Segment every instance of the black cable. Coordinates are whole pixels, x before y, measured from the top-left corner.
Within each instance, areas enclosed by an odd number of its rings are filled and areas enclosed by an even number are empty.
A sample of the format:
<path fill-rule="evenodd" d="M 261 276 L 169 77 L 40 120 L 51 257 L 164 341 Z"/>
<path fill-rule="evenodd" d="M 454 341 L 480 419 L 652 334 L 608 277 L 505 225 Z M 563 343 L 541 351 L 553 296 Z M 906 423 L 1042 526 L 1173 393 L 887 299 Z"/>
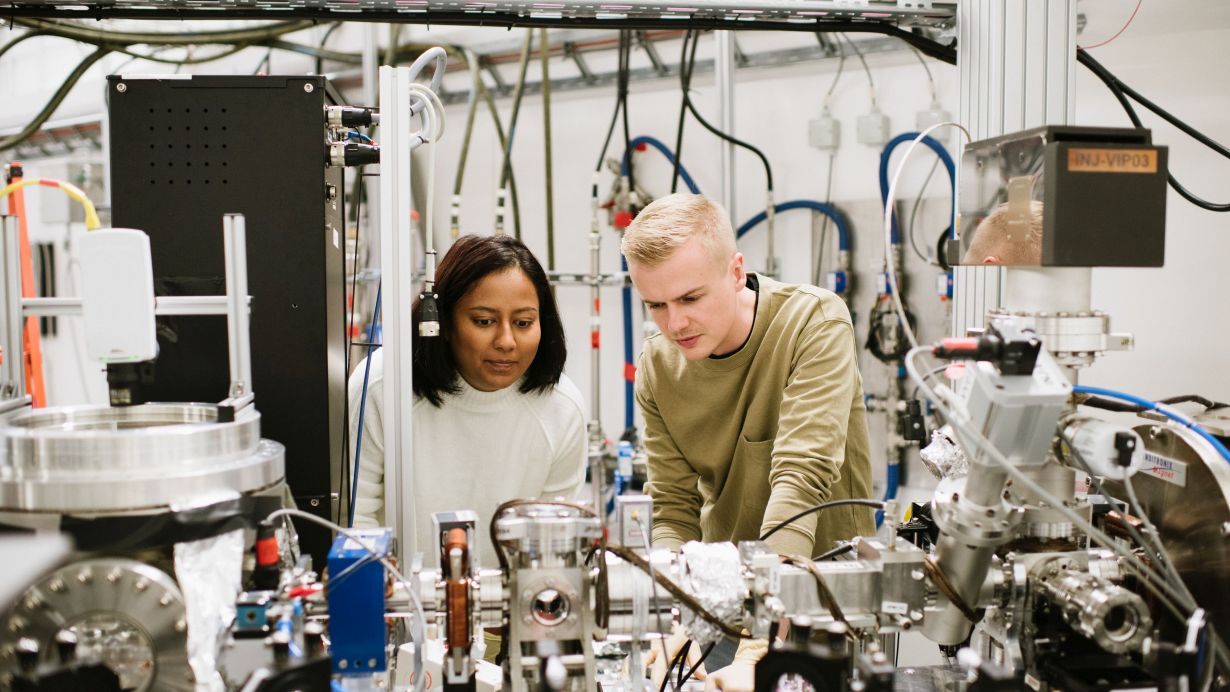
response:
<path fill-rule="evenodd" d="M 261 74 L 262 68 L 266 71 L 266 75 L 271 69 L 271 65 L 270 61 L 272 53 L 274 49 L 269 47 L 261 61 L 254 70 L 252 74 L 257 75 Z"/>
<path fill-rule="evenodd" d="M 688 639 L 677 651 L 671 659 L 667 667 L 658 692 L 665 692 L 670 679 L 672 670 L 678 667 L 679 673 L 679 678 L 682 679 L 686 663 L 686 656 L 692 644 L 692 640 Z M 680 685 L 676 684 L 676 690 L 678 690 Z"/>
<path fill-rule="evenodd" d="M 906 233 L 909 238 L 911 247 L 916 255 L 929 265 L 938 266 L 938 262 L 932 259 L 922 252 L 917 242 L 916 233 L 916 218 L 923 201 L 926 190 L 939 166 L 941 160 L 937 157 L 924 181 L 912 206 Z"/>
<path fill-rule="evenodd" d="M 940 268 L 945 272 L 949 272 L 953 269 L 947 258 L 947 246 L 948 242 L 952 237 L 949 229 L 945 228 L 940 233 L 936 241 L 935 247 L 937 262 Z"/>
<path fill-rule="evenodd" d="M 883 502 L 869 499 L 841 499 L 820 503 L 792 516 L 778 524 L 761 536 L 759 540 L 764 541 L 786 526 L 806 516 L 834 507 L 855 505 L 883 509 Z"/>
<path fill-rule="evenodd" d="M 693 643 L 690 639 L 681 648 L 683 655 L 679 663 L 678 677 L 676 684 L 676 690 L 681 689 L 684 681 L 684 676 L 687 660 L 687 655 L 690 651 Z M 667 677 L 669 677 L 669 669 L 668 673 Z"/>
<path fill-rule="evenodd" d="M 673 165 L 672 180 L 670 191 L 672 195 L 677 192 L 680 175 L 683 139 L 687 113 L 686 98 L 681 98 L 674 152 L 675 154 Z M 688 45 L 693 32 L 689 29 L 684 34 L 681 50 L 680 65 L 681 85 L 684 90 L 688 88 L 686 78 L 685 69 L 688 53 Z"/>
<path fill-rule="evenodd" d="M 1139 128 L 1145 127 L 1134 108 L 1128 100 L 1125 90 L 1129 88 L 1105 68 L 1086 51 L 1077 49 L 1077 61 L 1085 66 L 1107 86 L 1123 108 L 1134 125 Z M 1170 185 L 1180 196 L 1199 207 L 1210 211 L 1221 212 L 1230 212 L 1230 203 L 1216 203 L 1200 198 L 1180 184 L 1168 169 L 1167 180 Z M 1183 123 L 1180 129 L 1215 151 L 1227 157 L 1230 153 L 1223 146 L 1197 132 Z M 1144 99 L 1141 103 L 1152 110 L 1157 107 L 1156 112 L 1162 110 L 1151 102 L 1146 106 L 1144 97 L 1133 91 L 1135 98 Z M 1179 120 L 1167 112 L 1163 117 L 1173 124 Z"/>
<path fill-rule="evenodd" d="M 349 377 L 351 370 L 352 351 L 355 345 L 353 339 L 354 317 L 356 312 L 358 264 L 360 244 L 361 212 L 364 188 L 362 185 L 363 173 L 360 165 L 356 177 L 359 192 L 356 196 L 355 205 L 355 253 L 352 265 L 352 278 L 348 316 L 346 318 L 346 332 L 343 338 L 347 345 L 344 357 L 343 390 L 346 394 L 343 400 L 343 434 L 342 473 L 339 479 L 339 497 L 346 498 L 348 503 L 350 496 L 351 470 L 350 440 L 349 431 L 350 424 L 349 413 Z M 343 502 L 338 502 L 337 523 L 341 524 Z M 344 312 L 347 306 L 343 303 Z M 341 189 L 345 189 L 344 181 Z"/>
<path fill-rule="evenodd" d="M 616 124 L 618 121 L 621 111 L 622 102 L 619 95 L 619 90 L 617 85 L 617 96 L 614 108 L 603 145 L 595 167 L 595 179 L 592 186 L 592 194 L 593 198 L 597 198 L 599 194 L 597 175 L 601 173 L 611 141 L 613 137 Z M 620 34 L 620 50 L 622 55 L 624 36 Z"/>
<path fill-rule="evenodd" d="M 498 188 L 503 190 L 512 175 L 512 167 L 511 156 L 517 120 L 519 115 L 524 89 L 533 37 L 533 29 L 527 29 L 527 34 L 523 45 L 519 68 L 519 76 L 514 91 L 512 109 L 510 115 L 503 160 Z M 514 238 L 521 239 L 521 233 L 519 211 L 514 214 Z M 515 201 L 515 192 L 512 197 Z"/>
<path fill-rule="evenodd" d="M 0 151 L 11 148 L 23 142 L 35 133 L 50 117 L 64 100 L 67 95 L 90 67 L 111 52 L 110 48 L 98 47 L 94 52 L 84 58 L 67 77 L 48 102 L 35 118 L 20 131 L 11 136 L 0 141 Z"/>
<path fill-rule="evenodd" d="M 717 642 L 713 642 L 707 646 L 701 656 L 693 666 L 684 674 L 675 690 L 681 690 L 688 681 L 706 660 L 716 647 Z"/>
<path fill-rule="evenodd" d="M 760 160 L 765 170 L 766 180 L 766 188 L 771 194 L 774 189 L 773 179 L 771 166 L 767 158 L 761 150 L 750 144 L 721 131 L 712 125 L 699 113 L 691 99 L 688 90 L 689 84 L 684 82 L 683 97 L 685 107 L 704 128 L 719 138 L 727 142 L 746 149 L 756 155 Z M 696 55 L 696 49 L 699 44 L 699 36 L 693 42 L 690 55 L 687 80 L 690 81 L 690 74 L 695 65 Z"/>
<path fill-rule="evenodd" d="M 624 31 L 620 35 L 626 35 L 626 45 L 619 68 L 619 98 L 622 110 L 622 121 L 625 147 L 624 152 L 629 159 L 627 168 L 628 172 L 628 191 L 630 199 L 630 212 L 634 218 L 638 211 L 634 172 L 634 168 L 631 161 L 632 152 L 628 111 L 628 96 L 630 76 L 630 59 L 632 47 L 632 37 L 631 32 Z"/>
<path fill-rule="evenodd" d="M 852 551 L 854 548 L 853 544 L 849 543 L 844 543 L 812 559 L 815 562 L 822 562 L 844 554 Z"/>
<path fill-rule="evenodd" d="M 328 41 L 341 25 L 342 27 L 342 22 L 335 22 L 324 34 L 319 43 L 319 48 L 324 49 Z M 318 54 L 315 59 L 315 74 L 322 74 L 324 55 Z"/>
<path fill-rule="evenodd" d="M 273 22 L 257 27 L 233 30 L 165 33 L 153 32 L 131 32 L 99 30 L 75 22 L 25 18 L 15 20 L 16 24 L 41 30 L 47 33 L 93 44 L 104 43 L 130 45 L 134 44 L 157 45 L 196 45 L 210 43 L 230 43 L 258 41 L 311 28 L 318 23 L 313 20 L 297 20 Z"/>
<path fill-rule="evenodd" d="M 1227 404 L 1211 400 L 1200 395 L 1191 394 L 1176 396 L 1160 400 L 1156 403 L 1171 405 L 1188 402 L 1198 403 L 1206 409 L 1224 408 L 1228 406 Z"/>
<path fill-rule="evenodd" d="M 27 40 L 48 34 L 47 32 L 39 30 L 29 30 L 0 47 L 0 57 L 19 44 Z"/>

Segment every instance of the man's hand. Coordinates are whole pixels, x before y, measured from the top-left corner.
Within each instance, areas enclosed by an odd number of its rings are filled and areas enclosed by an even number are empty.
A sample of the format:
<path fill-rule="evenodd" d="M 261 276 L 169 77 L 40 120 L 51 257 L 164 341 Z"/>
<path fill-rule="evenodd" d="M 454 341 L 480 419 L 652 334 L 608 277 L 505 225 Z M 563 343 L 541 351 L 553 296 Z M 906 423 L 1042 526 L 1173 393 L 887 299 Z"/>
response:
<path fill-rule="evenodd" d="M 725 692 L 754 692 L 755 668 L 757 663 L 768 651 L 768 640 L 742 640 L 731 664 L 711 674 L 706 681 L 706 691 L 721 690 Z"/>
<path fill-rule="evenodd" d="M 682 629 L 675 625 L 672 630 L 672 634 L 665 640 L 665 647 L 668 657 L 663 660 L 663 647 L 661 642 L 654 642 L 643 659 L 647 676 L 651 678 L 655 689 L 661 689 L 663 681 L 667 674 L 667 668 L 683 646 L 690 640 Z M 685 671 L 691 668 L 701 656 L 701 647 L 693 645 L 689 650 L 684 662 Z M 705 680 L 706 672 L 702 664 L 693 675 L 694 679 Z"/>

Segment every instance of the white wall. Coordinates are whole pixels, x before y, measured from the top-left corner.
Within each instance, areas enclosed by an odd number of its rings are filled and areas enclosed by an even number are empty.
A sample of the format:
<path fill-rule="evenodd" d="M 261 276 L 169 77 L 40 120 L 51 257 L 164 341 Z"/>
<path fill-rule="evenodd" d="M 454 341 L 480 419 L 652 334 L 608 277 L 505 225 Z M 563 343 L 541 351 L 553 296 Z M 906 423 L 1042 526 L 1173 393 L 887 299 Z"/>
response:
<path fill-rule="evenodd" d="M 1194 392 L 1230 399 L 1230 368 L 1226 368 L 1230 326 L 1220 315 L 1230 284 L 1218 261 L 1230 252 L 1229 218 L 1198 210 L 1171 193 L 1168 210 L 1167 267 L 1155 270 L 1097 270 L 1094 275 L 1094 305 L 1112 314 L 1114 328 L 1136 333 L 1136 353 L 1109 355 L 1087 373 L 1086 380 L 1152 396 Z M 1221 69 L 1230 57 L 1230 12 L 1223 4 L 1184 0 L 1143 4 L 1134 24 L 1117 40 L 1094 54 L 1123 79 L 1219 141 L 1230 141 L 1230 80 Z M 816 116 L 839 63 L 837 59 L 783 67 L 738 70 L 736 134 L 762 147 L 774 165 L 778 200 L 825 197 L 827 155 L 806 145 L 807 121 Z M 557 94 L 553 101 L 556 234 L 560 270 L 588 269 L 589 189 L 592 171 L 614 100 L 613 87 Z M 877 172 L 879 149 L 854 142 L 855 119 L 869 108 L 867 81 L 857 60 L 849 59 L 834 95 L 833 111 L 843 124 L 843 145 L 836 155 L 832 199 L 856 212 L 856 263 L 877 266 L 883 253 L 882 230 L 867 206 L 878 201 Z M 5 105 L 0 106 L 0 129 L 20 125 L 39 109 L 61 78 L 89 50 L 58 39 L 35 39 L 0 59 Z M 526 242 L 545 260 L 541 99 L 527 96 L 522 108 L 514 149 Z M 931 99 L 922 68 L 909 52 L 869 55 L 881 109 L 890 116 L 894 133 L 914 128 L 915 111 L 928 107 Z M 501 155 L 487 117 L 480 112 L 463 191 L 462 231 L 489 233 L 494 219 L 494 184 Z M 1146 114 L 1157 141 L 1171 146 L 1171 168 L 1186 185 L 1218 201 L 1230 200 L 1223 172 L 1228 164 Z M 618 435 L 623 423 L 622 352 L 618 290 L 606 289 L 603 302 L 602 417 L 607 435 Z M 672 145 L 679 98 L 676 80 L 634 82 L 630 99 L 632 135 L 652 134 Z M 584 392 L 589 392 L 588 290 L 562 287 L 558 290 L 572 352 L 567 371 Z M 778 219 L 778 252 L 786 280 L 808 280 L 813 253 L 809 215 L 796 211 Z M 448 203 L 464 119 L 464 106 L 448 107 L 448 128 L 437 159 L 435 235 L 445 244 Z M 718 192 L 719 142 L 690 121 L 683 149 L 683 160 L 704 191 Z M 1127 121 L 1102 85 L 1078 67 L 1077 123 L 1122 126 Z M 941 336 L 945 306 L 932 296 L 931 271 L 906 252 L 915 287 L 909 298 L 924 315 L 923 338 Z M 115 55 L 89 73 L 55 117 L 103 111 L 101 77 L 129 60 Z M 1135 3 L 1118 0 L 1087 0 L 1081 7 L 1090 19 L 1081 41 L 1095 41 L 1115 33 Z M 411 27 L 403 36 L 422 41 L 517 44 L 519 31 Z M 763 207 L 763 173 L 754 156 L 739 153 L 736 224 Z M 652 194 L 666 192 L 670 167 L 652 151 L 637 156 L 638 178 Z M 739 34 L 740 43 L 747 52 L 814 43 L 806 33 Z M 956 112 L 957 69 L 930 61 L 943 107 Z M 192 68 L 192 72 L 253 72 L 265 51 L 249 50 L 220 63 Z M 946 209 L 947 183 L 937 174 L 929 189 L 925 229 L 938 228 Z M 705 115 L 716 121 L 716 94 L 710 75 L 697 75 L 694 100 Z M 358 25 L 336 33 L 330 47 L 358 51 L 367 29 Z M 903 194 L 913 197 L 932 160 L 923 151 L 908 172 Z M 275 52 L 273 72 L 302 72 L 312 68 L 309 59 Z M 764 264 L 764 228 L 750 235 L 744 249 L 753 268 Z M 617 234 L 603 230 L 603 270 L 617 268 Z M 877 364 L 863 360 L 869 391 L 883 385 Z M 122 67 L 127 72 L 165 72 L 174 68 L 138 62 Z M 552 62 L 554 75 L 576 73 L 562 58 Z M 465 75 L 449 75 L 449 89 L 466 89 Z M 613 56 L 592 56 L 594 69 L 608 69 Z M 667 60 L 678 60 L 677 43 L 661 48 Z M 295 38 L 316 42 L 324 30 L 316 29 Z M 865 298 L 855 297 L 856 313 L 866 313 Z M 711 56 L 711 39 L 704 40 L 700 57 Z M 875 278 L 864 271 L 860 284 L 867 289 Z M 612 180 L 608 173 L 600 186 L 605 195 Z M 617 141 L 607 155 L 617 156 L 622 148 Z M 633 66 L 648 64 L 638 51 Z M 511 101 L 499 100 L 506 118 Z M 3 29 L 0 41 L 14 35 Z"/>
<path fill-rule="evenodd" d="M 1091 369 L 1084 381 L 1157 398 L 1186 393 L 1200 393 L 1222 402 L 1230 398 L 1230 326 L 1221 307 L 1230 296 L 1230 275 L 1224 269 L 1230 254 L 1230 214 L 1203 211 L 1171 191 L 1167 200 L 1166 267 L 1159 269 L 1103 269 L 1093 272 L 1093 305 L 1111 315 L 1113 328 L 1136 334 L 1135 352 L 1110 354 Z M 1220 68 L 1230 62 L 1230 6 L 1224 3 L 1190 2 L 1144 3 L 1130 28 L 1113 43 L 1090 51 L 1100 62 L 1133 88 L 1217 141 L 1230 143 L 1230 76 Z M 1153 129 L 1154 142 L 1169 146 L 1170 172 L 1189 189 L 1212 202 L 1230 203 L 1230 163 L 1138 106 L 1144 125 Z M 1078 68 L 1076 124 L 1131 126 L 1125 113 L 1103 85 L 1084 68 Z M 1090 22 L 1085 34 L 1092 43 L 1114 34 L 1128 15 L 1134 2 L 1087 2 Z"/>

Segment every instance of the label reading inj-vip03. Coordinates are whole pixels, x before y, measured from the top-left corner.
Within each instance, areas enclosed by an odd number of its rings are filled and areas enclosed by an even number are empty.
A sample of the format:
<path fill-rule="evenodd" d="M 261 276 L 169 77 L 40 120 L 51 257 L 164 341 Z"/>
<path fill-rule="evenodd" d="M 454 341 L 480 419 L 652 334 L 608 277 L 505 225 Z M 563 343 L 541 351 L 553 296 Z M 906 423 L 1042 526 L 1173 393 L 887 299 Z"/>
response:
<path fill-rule="evenodd" d="M 1132 173 L 1147 174 L 1156 173 L 1158 169 L 1158 151 L 1150 149 L 1139 150 L 1135 149 L 1072 148 L 1068 150 L 1068 171 L 1073 172 L 1106 173 Z"/>

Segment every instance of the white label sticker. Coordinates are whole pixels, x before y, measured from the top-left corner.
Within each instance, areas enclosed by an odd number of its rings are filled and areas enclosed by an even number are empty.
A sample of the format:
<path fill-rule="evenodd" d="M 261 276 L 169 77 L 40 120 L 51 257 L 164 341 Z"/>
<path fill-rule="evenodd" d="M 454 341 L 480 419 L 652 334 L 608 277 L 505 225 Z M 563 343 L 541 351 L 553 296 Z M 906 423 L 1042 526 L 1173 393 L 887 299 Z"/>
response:
<path fill-rule="evenodd" d="M 1187 463 L 1168 458 L 1145 450 L 1143 454 L 1144 462 L 1141 472 L 1181 487 L 1186 487 L 1186 475 Z"/>
<path fill-rule="evenodd" d="M 333 229 L 332 233 L 333 243 L 336 249 L 340 247 L 339 240 L 339 233 L 337 229 Z"/>
<path fill-rule="evenodd" d="M 908 613 L 908 607 L 906 603 L 902 602 L 884 601 L 882 604 L 883 611 L 888 614 L 897 614 L 904 615 Z"/>

